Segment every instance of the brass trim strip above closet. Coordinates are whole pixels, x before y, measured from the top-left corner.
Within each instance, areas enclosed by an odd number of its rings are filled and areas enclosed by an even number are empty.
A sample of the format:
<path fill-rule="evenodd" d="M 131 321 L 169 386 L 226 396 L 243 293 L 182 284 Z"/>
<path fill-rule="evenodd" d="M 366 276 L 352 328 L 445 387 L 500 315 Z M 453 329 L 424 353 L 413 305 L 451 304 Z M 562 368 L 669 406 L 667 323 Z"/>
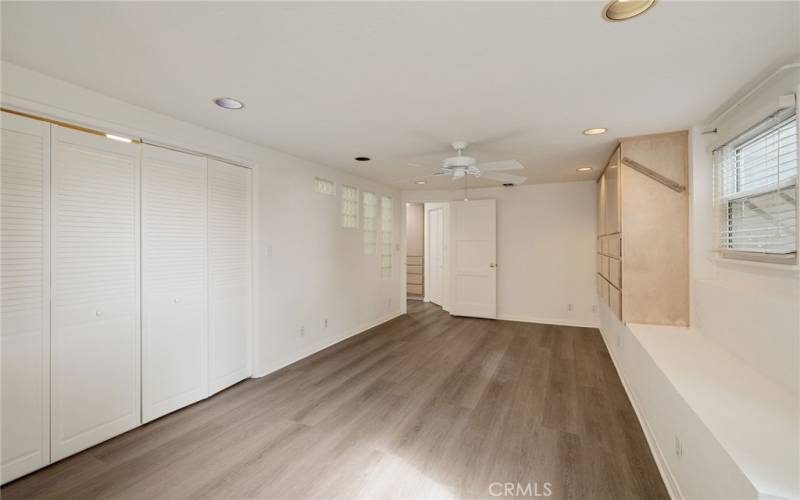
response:
<path fill-rule="evenodd" d="M 0 111 L 24 117 L 35 120 L 53 124 L 58 126 L 105 137 L 110 134 L 102 131 L 53 119 L 19 111 L 3 107 L 0 107 Z M 140 143 L 142 139 L 134 138 L 129 138 L 132 143 Z"/>
<path fill-rule="evenodd" d="M 253 169 L 250 165 L 214 155 L 186 148 L 166 144 L 144 138 L 126 137 L 132 143 L 139 144 L 143 144 L 193 155 L 203 157 L 239 167 Z M 0 111 L 59 126 L 103 137 L 114 136 L 115 134 L 54 119 L 11 109 L 0 106 Z"/>
<path fill-rule="evenodd" d="M 142 138 L 139 141 L 143 144 L 164 149 L 168 149 L 174 151 L 207 158 L 231 165 L 240 167 L 252 169 L 249 165 L 213 155 L 194 150 L 171 145 L 170 145 Z"/>

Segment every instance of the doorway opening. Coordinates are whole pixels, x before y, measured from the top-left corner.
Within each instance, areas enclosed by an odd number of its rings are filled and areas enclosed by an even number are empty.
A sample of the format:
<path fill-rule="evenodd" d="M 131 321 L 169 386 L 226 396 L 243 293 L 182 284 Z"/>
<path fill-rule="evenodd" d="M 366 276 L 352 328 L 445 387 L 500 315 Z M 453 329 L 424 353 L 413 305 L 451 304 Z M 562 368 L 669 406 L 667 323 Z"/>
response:
<path fill-rule="evenodd" d="M 425 228 L 424 203 L 406 203 L 406 295 L 408 300 L 423 300 L 425 296 L 425 271 L 424 238 Z"/>

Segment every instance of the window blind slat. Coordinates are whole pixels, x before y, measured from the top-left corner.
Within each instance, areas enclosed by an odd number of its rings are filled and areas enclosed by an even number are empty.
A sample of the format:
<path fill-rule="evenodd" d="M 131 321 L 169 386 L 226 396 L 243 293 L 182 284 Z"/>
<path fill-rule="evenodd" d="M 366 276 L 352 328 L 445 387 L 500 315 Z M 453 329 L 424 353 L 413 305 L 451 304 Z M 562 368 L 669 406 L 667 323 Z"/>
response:
<path fill-rule="evenodd" d="M 739 137 L 736 141 L 720 148 L 714 153 L 715 187 L 715 202 L 718 222 L 717 239 L 718 250 L 726 251 L 773 254 L 788 254 L 796 252 L 797 240 L 797 121 L 794 115 L 751 137 Z"/>

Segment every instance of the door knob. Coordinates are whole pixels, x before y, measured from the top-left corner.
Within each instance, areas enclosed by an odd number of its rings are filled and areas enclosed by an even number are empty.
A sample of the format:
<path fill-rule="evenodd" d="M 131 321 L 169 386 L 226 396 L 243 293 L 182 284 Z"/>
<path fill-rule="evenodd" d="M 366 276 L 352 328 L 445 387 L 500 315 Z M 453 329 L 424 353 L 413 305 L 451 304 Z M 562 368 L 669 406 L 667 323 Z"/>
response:
<path fill-rule="evenodd" d="M 490 263 L 489 266 L 491 268 L 495 268 L 496 266 L 496 264 L 494 263 Z"/>
<path fill-rule="evenodd" d="M 102 312 L 100 310 L 96 310 L 95 314 L 97 318 L 102 316 Z"/>
<path fill-rule="evenodd" d="M 181 302 L 181 298 L 179 297 L 175 297 L 173 300 L 174 303 L 177 304 Z"/>

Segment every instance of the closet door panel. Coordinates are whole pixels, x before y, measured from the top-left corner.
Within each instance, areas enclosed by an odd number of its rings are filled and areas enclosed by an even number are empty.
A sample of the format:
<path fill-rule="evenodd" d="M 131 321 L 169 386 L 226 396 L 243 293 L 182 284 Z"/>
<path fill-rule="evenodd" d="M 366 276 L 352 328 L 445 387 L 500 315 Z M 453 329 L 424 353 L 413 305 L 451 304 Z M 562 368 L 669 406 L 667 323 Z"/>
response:
<path fill-rule="evenodd" d="M 58 460 L 137 426 L 140 422 L 139 228 L 139 146 L 55 126 L 52 130 L 52 347 L 51 370 L 52 392 L 51 452 L 53 460 Z"/>
<path fill-rule="evenodd" d="M 207 338 L 206 211 L 206 158 L 144 145 L 142 164 L 142 408 L 143 419 L 146 422 L 204 398 L 208 393 Z"/>
<path fill-rule="evenodd" d="M 251 284 L 251 173 L 249 169 L 230 165 L 209 159 L 208 170 L 208 201 L 209 261 L 210 387 L 212 394 L 250 376 Z"/>
<path fill-rule="evenodd" d="M 2 112 L 2 147 L 0 153 L 0 248 L 2 255 L 0 270 L 0 286 L 2 348 L 2 463 L 0 479 L 5 483 L 49 463 L 49 397 L 49 278 L 49 216 L 50 128 L 49 124 Z"/>

